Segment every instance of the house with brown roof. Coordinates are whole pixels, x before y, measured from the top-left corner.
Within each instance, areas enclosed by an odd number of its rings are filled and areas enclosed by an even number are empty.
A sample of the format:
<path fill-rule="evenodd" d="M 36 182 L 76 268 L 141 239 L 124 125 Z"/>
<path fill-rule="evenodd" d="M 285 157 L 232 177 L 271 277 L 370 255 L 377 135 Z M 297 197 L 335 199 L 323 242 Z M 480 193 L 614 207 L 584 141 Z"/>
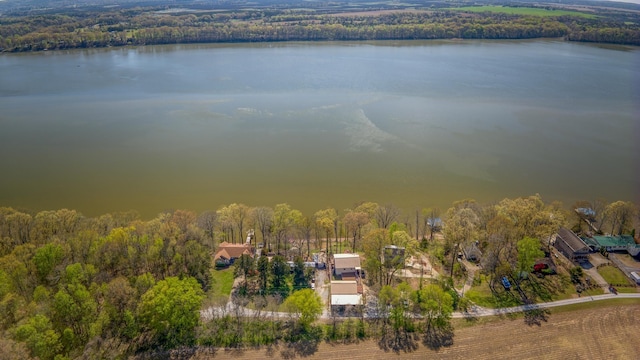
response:
<path fill-rule="evenodd" d="M 361 271 L 361 267 L 360 258 L 358 254 L 333 254 L 334 262 L 334 272 L 335 276 L 341 277 L 345 276 L 350 277 L 355 277 L 360 275 Z"/>
<path fill-rule="evenodd" d="M 570 230 L 565 228 L 560 228 L 556 237 L 554 245 L 562 254 L 572 261 L 577 261 L 586 260 L 590 251 L 590 249 L 588 245 L 574 233 Z"/>
<path fill-rule="evenodd" d="M 225 241 L 220 244 L 216 253 L 214 256 L 214 262 L 223 264 L 227 265 L 232 264 L 235 260 L 243 255 L 253 256 L 254 251 L 252 246 L 248 243 L 240 244 L 232 244 Z"/>
<path fill-rule="evenodd" d="M 330 297 L 332 310 L 338 307 L 357 306 L 362 305 L 362 295 L 359 291 L 360 289 L 356 280 L 343 280 L 337 281 L 331 281 L 330 291 L 331 295 Z"/>

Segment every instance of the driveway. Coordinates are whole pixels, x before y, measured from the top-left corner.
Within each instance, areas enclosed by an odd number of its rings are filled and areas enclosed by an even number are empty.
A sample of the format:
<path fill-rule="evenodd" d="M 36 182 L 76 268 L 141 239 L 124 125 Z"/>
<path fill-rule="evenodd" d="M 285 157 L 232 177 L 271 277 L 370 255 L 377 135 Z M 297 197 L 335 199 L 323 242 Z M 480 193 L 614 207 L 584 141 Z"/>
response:
<path fill-rule="evenodd" d="M 328 275 L 329 267 L 323 270 L 319 269 L 315 271 L 315 288 L 316 292 L 322 300 L 324 305 L 323 310 L 323 317 L 328 317 L 330 304 L 330 285 Z"/>
<path fill-rule="evenodd" d="M 609 258 L 628 278 L 632 279 L 631 272 L 640 272 L 640 262 L 636 261 L 627 254 L 623 254 L 609 253 Z"/>

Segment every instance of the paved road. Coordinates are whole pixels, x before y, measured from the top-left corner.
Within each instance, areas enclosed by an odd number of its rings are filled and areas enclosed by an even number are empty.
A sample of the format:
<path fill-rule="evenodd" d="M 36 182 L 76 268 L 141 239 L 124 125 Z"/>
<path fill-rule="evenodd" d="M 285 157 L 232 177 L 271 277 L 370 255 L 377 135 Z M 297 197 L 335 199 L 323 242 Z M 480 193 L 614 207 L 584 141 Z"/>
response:
<path fill-rule="evenodd" d="M 619 298 L 636 298 L 640 299 L 640 293 L 620 293 L 617 295 L 611 294 L 607 294 L 560 300 L 551 302 L 505 308 L 492 309 L 475 306 L 468 312 L 454 312 L 452 318 L 479 317 L 493 316 L 535 310 L 596 301 Z M 255 316 L 259 314 L 272 318 L 279 318 L 296 317 L 290 313 L 278 312 L 258 311 L 238 306 L 230 302 L 224 307 L 211 307 L 201 311 L 201 317 L 205 320 L 211 319 L 215 316 L 219 316 L 223 314 L 236 313 L 238 312 L 245 316 Z M 331 315 L 324 311 L 320 318 L 329 319 Z M 365 318 L 372 318 L 376 315 L 366 313 Z"/>
<path fill-rule="evenodd" d="M 541 309 L 564 306 L 566 305 L 582 303 L 619 298 L 636 298 L 640 299 L 640 293 L 619 293 L 618 295 L 608 294 L 589 296 L 543 303 L 505 308 L 492 309 L 479 307 L 475 306 L 470 312 L 457 312 L 453 314 L 453 318 L 478 317 L 499 315 Z"/>

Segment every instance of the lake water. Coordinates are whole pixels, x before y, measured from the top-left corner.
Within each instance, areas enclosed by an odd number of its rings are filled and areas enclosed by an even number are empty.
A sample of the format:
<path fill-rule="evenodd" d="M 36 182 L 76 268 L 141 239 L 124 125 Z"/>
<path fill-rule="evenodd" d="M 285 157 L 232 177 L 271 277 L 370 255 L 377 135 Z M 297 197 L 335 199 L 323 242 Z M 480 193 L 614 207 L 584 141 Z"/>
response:
<path fill-rule="evenodd" d="M 547 200 L 562 200 L 567 206 L 579 199 L 640 200 L 640 48 L 605 47 L 548 40 L 529 41 L 481 41 L 184 45 L 0 55 L 0 205 L 36 210 L 70 207 L 91 216 L 111 211 L 135 209 L 148 219 L 162 210 L 180 208 L 202 211 L 237 201 L 253 206 L 286 202 L 308 214 L 329 206 L 342 210 L 362 200 L 394 204 L 407 210 L 430 206 L 449 207 L 453 201 L 471 197 L 483 202 L 539 193 Z"/>

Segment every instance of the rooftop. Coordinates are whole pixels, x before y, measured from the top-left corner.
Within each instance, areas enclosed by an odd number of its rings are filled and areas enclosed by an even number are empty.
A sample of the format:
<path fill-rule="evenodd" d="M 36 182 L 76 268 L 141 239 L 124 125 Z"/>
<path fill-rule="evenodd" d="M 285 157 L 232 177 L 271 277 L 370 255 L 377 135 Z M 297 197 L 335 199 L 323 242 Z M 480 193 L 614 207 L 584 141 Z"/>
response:
<path fill-rule="evenodd" d="M 334 259 L 341 259 L 358 258 L 359 260 L 359 255 L 357 254 L 343 253 L 339 253 L 341 254 L 334 254 Z"/>
<path fill-rule="evenodd" d="M 570 230 L 565 228 L 560 228 L 558 232 L 558 236 L 575 252 L 579 251 L 584 250 L 588 251 L 589 249 L 586 243 Z"/>
<path fill-rule="evenodd" d="M 331 295 L 352 295 L 358 293 L 358 288 L 356 280 L 344 280 L 342 281 L 331 281 Z"/>
<path fill-rule="evenodd" d="M 360 259 L 359 255 L 355 254 L 334 254 L 334 260 L 335 268 L 339 268 L 344 269 L 350 268 L 359 269 L 361 266 Z"/>
<path fill-rule="evenodd" d="M 353 295 L 331 295 L 331 305 L 361 305 L 362 303 L 362 295 L 360 294 L 355 294 Z"/>
<path fill-rule="evenodd" d="M 584 239 L 586 243 L 592 244 L 594 243 L 602 247 L 615 247 L 622 246 L 635 245 L 634 239 L 629 235 L 623 235 L 621 236 L 592 236 L 594 237 Z"/>
<path fill-rule="evenodd" d="M 220 258 L 229 259 L 234 258 L 238 258 L 244 254 L 252 255 L 252 249 L 251 245 L 247 244 L 233 244 L 225 242 L 221 242 L 216 253 L 214 256 L 214 261 Z"/>

